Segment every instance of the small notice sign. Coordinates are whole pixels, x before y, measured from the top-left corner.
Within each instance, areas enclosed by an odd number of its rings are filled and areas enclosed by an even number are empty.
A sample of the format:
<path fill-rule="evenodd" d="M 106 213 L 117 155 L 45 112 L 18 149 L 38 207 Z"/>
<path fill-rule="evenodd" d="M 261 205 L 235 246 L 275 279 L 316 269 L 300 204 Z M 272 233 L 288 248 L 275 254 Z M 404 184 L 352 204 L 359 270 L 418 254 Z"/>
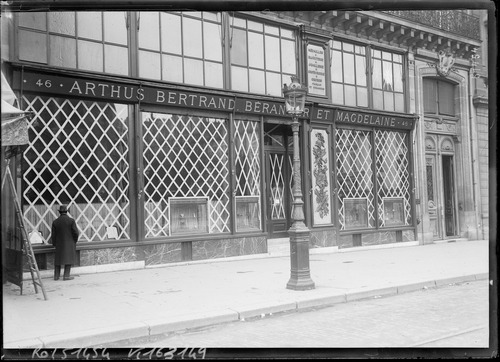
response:
<path fill-rule="evenodd" d="M 309 44 L 307 47 L 307 63 L 308 85 L 308 93 L 312 95 L 326 96 L 325 67 L 325 52 L 323 47 L 317 45 Z"/>

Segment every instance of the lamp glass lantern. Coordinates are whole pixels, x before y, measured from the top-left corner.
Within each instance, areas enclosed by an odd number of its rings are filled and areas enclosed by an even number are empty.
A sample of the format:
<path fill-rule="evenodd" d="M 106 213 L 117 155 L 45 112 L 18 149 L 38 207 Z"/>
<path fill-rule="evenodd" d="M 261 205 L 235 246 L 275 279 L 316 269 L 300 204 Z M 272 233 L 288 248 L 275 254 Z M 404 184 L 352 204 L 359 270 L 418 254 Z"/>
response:
<path fill-rule="evenodd" d="M 286 113 L 295 116 L 301 115 L 304 112 L 307 89 L 301 84 L 296 76 L 291 77 L 292 82 L 288 86 L 284 83 L 283 92 L 285 101 Z"/>

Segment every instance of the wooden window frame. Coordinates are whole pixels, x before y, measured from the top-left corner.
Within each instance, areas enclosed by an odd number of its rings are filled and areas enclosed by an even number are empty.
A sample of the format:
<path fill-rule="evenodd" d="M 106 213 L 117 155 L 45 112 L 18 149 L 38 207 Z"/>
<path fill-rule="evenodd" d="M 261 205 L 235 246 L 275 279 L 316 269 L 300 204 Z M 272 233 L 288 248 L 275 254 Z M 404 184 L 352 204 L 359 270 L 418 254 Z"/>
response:
<path fill-rule="evenodd" d="M 407 109 L 407 99 L 406 78 L 405 63 L 406 59 L 403 53 L 381 48 L 374 48 L 370 45 L 362 44 L 339 38 L 329 42 L 330 59 L 332 59 L 333 51 L 339 51 L 343 60 L 343 53 L 353 54 L 355 62 L 355 57 L 360 55 L 356 50 L 355 46 L 365 48 L 364 56 L 366 61 L 366 85 L 358 85 L 356 73 L 354 75 L 354 85 L 356 92 L 356 103 L 355 107 L 370 109 L 375 109 L 383 111 L 400 112 L 405 112 Z M 375 88 L 373 83 L 374 51 L 381 52 L 380 60 L 381 66 L 381 76 L 383 79 L 383 61 L 389 61 L 392 65 L 393 90 L 387 90 L 383 88 Z M 400 64 L 402 69 L 402 91 L 394 91 L 394 81 L 395 77 L 394 70 L 394 64 Z M 340 81 L 335 81 L 330 77 L 330 87 L 333 87 L 334 84 L 341 85 L 344 93 L 343 99 L 342 103 L 334 102 L 332 93 L 330 100 L 335 104 L 346 105 L 345 94 L 345 86 L 350 84 L 345 82 L 345 80 Z M 357 94 L 359 88 L 367 89 L 367 98 L 368 106 L 360 105 Z M 378 90 L 382 92 L 382 96 L 383 108 L 375 108 L 374 103 L 374 90 Z M 387 109 L 385 105 L 385 94 L 392 94 L 394 108 Z M 397 101 L 395 95 L 402 95 L 404 102 L 403 110 L 396 110 L 395 106 Z M 341 43 L 341 49 L 333 48 L 333 41 L 337 41 Z M 344 44 L 348 44 L 353 47 L 353 51 L 344 51 Z M 391 54 L 391 60 L 384 59 L 382 55 L 383 52 Z M 398 55 L 402 58 L 400 63 L 394 60 L 394 55 Z M 330 65 L 330 75 L 332 67 L 336 66 L 331 60 Z M 353 64 L 354 72 L 356 72 L 356 63 Z M 344 73 L 344 65 L 342 62 L 342 73 Z"/>
<path fill-rule="evenodd" d="M 78 11 L 73 11 L 75 31 L 74 35 L 63 34 L 50 31 L 49 26 L 49 13 L 48 11 L 44 13 L 46 26 L 45 30 L 42 30 L 26 26 L 20 25 L 19 16 L 18 14 L 15 18 L 15 43 L 19 45 L 19 35 L 20 31 L 25 31 L 38 34 L 43 34 L 45 38 L 46 61 L 40 62 L 33 60 L 25 60 L 20 58 L 19 46 L 17 47 L 15 56 L 16 60 L 62 68 L 67 69 L 83 70 L 96 73 L 111 74 L 106 71 L 106 57 L 105 46 L 110 45 L 116 47 L 125 48 L 127 51 L 127 58 L 128 62 L 127 69 L 127 74 L 117 73 L 112 73 L 115 74 L 129 76 L 132 74 L 132 63 L 130 57 L 131 41 L 129 28 L 130 18 L 130 12 L 123 12 L 125 16 L 124 21 L 126 22 L 127 32 L 127 45 L 105 40 L 105 11 L 100 11 L 101 15 L 101 40 L 83 37 L 78 35 Z M 51 50 L 50 41 L 50 36 L 57 36 L 63 38 L 75 40 L 75 67 L 63 66 L 54 65 L 50 64 L 50 54 Z M 90 71 L 79 67 L 78 54 L 79 56 L 78 43 L 80 41 L 84 41 L 102 45 L 102 71 Z"/>

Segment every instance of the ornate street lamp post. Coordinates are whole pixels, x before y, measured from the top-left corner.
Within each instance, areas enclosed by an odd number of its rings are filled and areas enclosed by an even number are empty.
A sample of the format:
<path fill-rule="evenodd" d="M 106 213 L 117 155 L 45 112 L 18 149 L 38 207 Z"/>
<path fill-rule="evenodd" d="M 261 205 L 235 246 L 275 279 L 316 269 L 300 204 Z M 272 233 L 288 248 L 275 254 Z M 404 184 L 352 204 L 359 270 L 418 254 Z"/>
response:
<path fill-rule="evenodd" d="M 303 114 L 305 106 L 305 101 L 307 90 L 299 81 L 297 77 L 291 76 L 292 83 L 288 85 L 284 84 L 283 91 L 287 114 L 292 115 L 293 147 L 293 177 L 294 183 L 292 209 L 292 225 L 289 230 L 290 242 L 291 277 L 287 284 L 287 289 L 300 290 L 314 289 L 315 285 L 310 276 L 309 259 L 309 249 L 310 231 L 304 222 L 302 187 L 300 168 L 299 130 L 300 126 L 298 117 Z"/>

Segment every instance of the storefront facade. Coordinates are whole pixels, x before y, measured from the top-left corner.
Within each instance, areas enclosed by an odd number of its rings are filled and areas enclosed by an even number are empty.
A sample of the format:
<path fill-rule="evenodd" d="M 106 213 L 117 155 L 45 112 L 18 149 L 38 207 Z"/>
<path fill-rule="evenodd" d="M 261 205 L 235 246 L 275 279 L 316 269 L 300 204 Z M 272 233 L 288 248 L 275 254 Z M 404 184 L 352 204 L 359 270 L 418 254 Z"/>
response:
<path fill-rule="evenodd" d="M 23 109 L 33 114 L 29 122 L 30 143 L 17 160 L 17 179 L 28 232 L 40 235 L 43 242 L 34 246 L 41 269 L 52 269 L 53 260 L 49 229 L 61 203 L 68 204 L 81 232 L 78 248 L 80 267 L 115 264 L 133 267 L 265 253 L 270 239 L 286 237 L 290 226 L 294 179 L 292 171 L 293 145 L 291 118 L 286 112 L 280 88 L 295 74 L 309 87 L 306 108 L 300 120 L 301 180 L 306 224 L 311 231 L 310 246 L 340 248 L 422 240 L 421 222 L 457 237 L 463 223 L 475 216 L 459 210 L 460 198 L 453 195 L 454 189 L 472 187 L 456 173 L 468 171 L 456 167 L 467 163 L 467 151 L 455 153 L 453 134 L 432 132 L 433 117 L 415 102 L 415 93 L 424 94 L 423 78 L 435 76 L 402 47 L 353 39 L 349 34 L 333 33 L 318 24 L 300 25 L 287 14 L 148 12 L 15 13 L 11 21 L 9 59 L 2 64 Z M 441 185 L 455 184 L 435 192 L 445 204 L 453 200 L 456 211 L 451 215 L 433 219 L 431 211 L 422 214 L 422 200 L 430 194 L 414 170 L 420 170 L 425 156 L 427 175 Z M 432 140 L 444 153 L 427 146 Z"/>

